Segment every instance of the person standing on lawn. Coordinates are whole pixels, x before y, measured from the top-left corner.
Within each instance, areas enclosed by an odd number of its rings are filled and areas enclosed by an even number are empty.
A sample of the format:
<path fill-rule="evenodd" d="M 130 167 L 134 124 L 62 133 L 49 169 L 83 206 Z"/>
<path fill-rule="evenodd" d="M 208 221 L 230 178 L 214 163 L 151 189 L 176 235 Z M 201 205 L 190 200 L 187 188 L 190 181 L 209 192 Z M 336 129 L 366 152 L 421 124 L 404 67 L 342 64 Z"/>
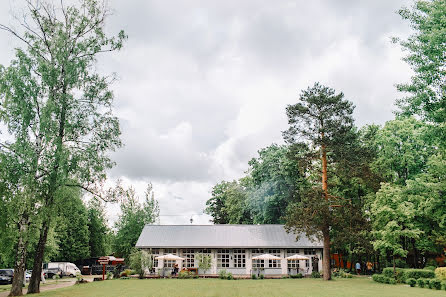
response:
<path fill-rule="evenodd" d="M 361 269 L 361 265 L 358 261 L 355 266 L 357 274 L 358 275 L 360 275 Z"/>
<path fill-rule="evenodd" d="M 372 274 L 373 263 L 369 261 L 366 263 L 367 270 L 367 274 L 370 275 Z"/>

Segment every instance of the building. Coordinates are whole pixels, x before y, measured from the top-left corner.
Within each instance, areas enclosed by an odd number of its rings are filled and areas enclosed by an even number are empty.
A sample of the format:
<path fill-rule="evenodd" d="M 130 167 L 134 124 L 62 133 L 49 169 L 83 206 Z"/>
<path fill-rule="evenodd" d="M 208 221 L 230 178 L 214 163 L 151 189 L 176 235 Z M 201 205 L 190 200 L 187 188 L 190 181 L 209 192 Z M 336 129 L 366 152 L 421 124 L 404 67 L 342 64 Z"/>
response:
<path fill-rule="evenodd" d="M 182 257 L 184 261 L 156 260 L 154 264 L 155 270 L 165 267 L 173 267 L 176 263 L 181 267 L 193 268 L 199 266 L 195 258 L 196 253 L 210 254 L 212 261 L 212 268 L 205 273 L 212 274 L 218 274 L 221 269 L 236 275 L 248 275 L 259 272 L 268 275 L 275 275 L 294 274 L 298 272 L 309 275 L 313 271 L 321 271 L 322 265 L 322 251 L 323 245 L 320 240 L 315 239 L 311 240 L 302 233 L 297 241 L 295 235 L 286 232 L 283 225 L 146 225 L 143 230 L 136 244 L 136 248 L 146 250 L 157 256 L 161 255 L 172 254 Z M 263 254 L 270 254 L 280 257 L 280 260 L 253 260 L 252 257 Z M 307 255 L 310 260 L 288 260 L 284 258 L 296 254 Z M 199 271 L 201 275 L 204 271 Z"/>

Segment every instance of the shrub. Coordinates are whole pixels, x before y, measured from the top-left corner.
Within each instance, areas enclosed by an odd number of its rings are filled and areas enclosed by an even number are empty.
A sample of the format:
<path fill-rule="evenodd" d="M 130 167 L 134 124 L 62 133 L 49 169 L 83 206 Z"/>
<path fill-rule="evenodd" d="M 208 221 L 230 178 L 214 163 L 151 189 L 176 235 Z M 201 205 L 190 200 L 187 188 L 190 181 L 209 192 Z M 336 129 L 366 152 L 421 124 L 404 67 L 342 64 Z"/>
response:
<path fill-rule="evenodd" d="M 233 280 L 234 278 L 232 273 L 230 272 L 228 272 L 226 276 L 227 280 Z"/>
<path fill-rule="evenodd" d="M 427 266 L 422 269 L 427 270 L 435 271 L 436 267 L 437 266 Z"/>
<path fill-rule="evenodd" d="M 192 273 L 189 271 L 183 270 L 185 271 L 180 271 L 178 275 L 178 278 L 183 279 L 189 279 L 193 277 L 193 273 Z"/>
<path fill-rule="evenodd" d="M 416 280 L 418 287 L 423 288 L 424 288 L 425 284 L 425 279 L 420 278 Z"/>
<path fill-rule="evenodd" d="M 406 279 L 411 278 L 419 279 L 420 278 L 435 278 L 435 272 L 431 270 L 423 269 L 404 269 L 402 273 L 400 274 L 400 278 L 402 282 L 405 282 Z"/>
<path fill-rule="evenodd" d="M 303 275 L 300 273 L 299 273 L 295 275 L 290 275 L 290 277 L 294 279 L 298 279 L 303 278 Z"/>
<path fill-rule="evenodd" d="M 262 274 L 260 274 L 260 279 L 264 279 L 264 275 Z"/>
<path fill-rule="evenodd" d="M 109 280 L 111 280 L 113 277 L 113 273 L 109 271 L 108 271 L 106 275 L 106 279 Z"/>
<path fill-rule="evenodd" d="M 226 270 L 220 270 L 219 273 L 219 278 L 222 279 L 226 279 Z"/>
<path fill-rule="evenodd" d="M 392 278 L 388 278 L 388 284 L 393 284 L 393 285 L 397 284 L 397 281 L 396 280 Z"/>
<path fill-rule="evenodd" d="M 284 275 L 283 274 L 282 279 L 286 279 L 290 278 L 288 275 Z"/>
<path fill-rule="evenodd" d="M 446 290 L 446 282 L 442 281 L 444 282 L 441 282 L 441 288 L 444 290 Z"/>
<path fill-rule="evenodd" d="M 392 267 L 387 267 L 383 269 L 383 275 L 390 278 L 396 278 L 397 280 L 401 279 L 401 274 L 403 273 L 404 269 L 402 268 L 396 268 L 395 271 L 396 276 L 395 274 L 394 276 L 394 268 Z"/>
<path fill-rule="evenodd" d="M 437 279 L 431 279 L 429 285 L 430 288 L 432 289 L 441 290 L 441 281 Z"/>
<path fill-rule="evenodd" d="M 410 278 L 406 280 L 406 284 L 410 285 L 410 287 L 415 287 L 416 283 L 416 279 L 414 278 Z"/>
<path fill-rule="evenodd" d="M 440 268 L 436 268 L 434 272 L 436 277 L 441 280 L 446 280 L 446 267 L 438 267 Z"/>
<path fill-rule="evenodd" d="M 257 275 L 256 274 L 252 274 L 251 277 L 253 279 L 257 279 Z"/>
<path fill-rule="evenodd" d="M 314 271 L 311 273 L 311 277 L 314 278 L 320 278 L 321 276 L 321 275 L 318 271 Z"/>
<path fill-rule="evenodd" d="M 332 275 L 333 277 L 344 278 L 352 278 L 352 274 L 349 273 L 342 269 L 338 270 L 333 271 Z"/>

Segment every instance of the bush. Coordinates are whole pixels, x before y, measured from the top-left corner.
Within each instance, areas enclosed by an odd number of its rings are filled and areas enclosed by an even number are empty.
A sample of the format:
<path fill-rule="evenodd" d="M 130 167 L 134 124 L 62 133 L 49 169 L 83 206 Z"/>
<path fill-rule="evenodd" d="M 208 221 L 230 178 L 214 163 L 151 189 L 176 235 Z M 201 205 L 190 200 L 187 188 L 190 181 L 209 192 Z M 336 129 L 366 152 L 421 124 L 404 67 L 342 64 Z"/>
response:
<path fill-rule="evenodd" d="M 290 278 L 288 275 L 284 275 L 283 274 L 282 279 L 286 279 Z"/>
<path fill-rule="evenodd" d="M 403 272 L 406 269 L 400 268 L 396 268 L 395 271 L 396 275 L 394 275 L 394 271 L 393 267 L 387 267 L 383 269 L 383 275 L 384 275 L 389 278 L 397 278 L 395 279 L 400 280 Z"/>
<path fill-rule="evenodd" d="M 446 282 L 442 281 L 444 282 L 441 282 L 441 288 L 444 290 L 446 290 Z"/>
<path fill-rule="evenodd" d="M 317 271 L 313 271 L 311 274 L 311 277 L 314 278 L 321 278 L 321 274 Z"/>
<path fill-rule="evenodd" d="M 406 280 L 406 284 L 410 285 L 410 287 L 415 287 L 416 283 L 416 279 L 414 278 L 410 278 Z"/>
<path fill-rule="evenodd" d="M 234 278 L 232 273 L 230 272 L 229 271 L 226 275 L 227 280 L 233 280 Z"/>
<path fill-rule="evenodd" d="M 189 271 L 183 270 L 184 271 L 180 271 L 178 275 L 178 278 L 183 279 L 189 279 L 193 277 L 194 275 L 195 274 Z"/>
<path fill-rule="evenodd" d="M 260 274 L 260 279 L 264 279 L 264 275 L 262 274 Z"/>
<path fill-rule="evenodd" d="M 418 287 L 423 288 L 424 288 L 425 284 L 425 279 L 420 278 L 416 280 Z"/>
<path fill-rule="evenodd" d="M 441 290 L 441 281 L 437 279 L 431 279 L 429 285 L 430 288 L 432 289 Z"/>
<path fill-rule="evenodd" d="M 372 277 L 373 280 L 380 283 L 392 284 L 396 284 L 396 280 L 392 277 L 388 277 L 382 274 L 374 274 Z"/>
<path fill-rule="evenodd" d="M 427 270 L 435 271 L 436 267 L 437 266 L 427 266 L 422 269 Z"/>
<path fill-rule="evenodd" d="M 291 278 L 295 279 L 299 279 L 303 278 L 303 275 L 300 273 L 299 273 L 295 275 L 290 275 Z"/>
<path fill-rule="evenodd" d="M 349 273 L 342 269 L 338 270 L 333 271 L 332 275 L 333 277 L 344 278 L 351 278 L 353 277 L 352 274 Z"/>
<path fill-rule="evenodd" d="M 257 275 L 256 274 L 252 274 L 251 277 L 251 279 L 257 279 Z"/>
<path fill-rule="evenodd" d="M 407 279 L 409 278 L 413 278 L 417 279 L 422 278 L 435 278 L 435 272 L 431 270 L 421 269 L 405 269 L 401 275 L 400 276 L 402 277 L 400 277 L 403 282 Z"/>
<path fill-rule="evenodd" d="M 226 279 L 226 270 L 220 270 L 219 273 L 219 278 L 222 279 Z"/>
<path fill-rule="evenodd" d="M 434 272 L 436 277 L 441 280 L 446 280 L 446 267 L 438 267 L 440 268 L 436 268 Z"/>

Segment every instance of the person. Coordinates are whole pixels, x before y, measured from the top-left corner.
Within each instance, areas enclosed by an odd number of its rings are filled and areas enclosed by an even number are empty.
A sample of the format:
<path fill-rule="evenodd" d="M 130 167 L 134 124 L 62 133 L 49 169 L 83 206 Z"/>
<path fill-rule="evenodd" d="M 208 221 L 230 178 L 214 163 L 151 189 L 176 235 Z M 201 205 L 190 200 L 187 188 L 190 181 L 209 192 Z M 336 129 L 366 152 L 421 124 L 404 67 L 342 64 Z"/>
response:
<path fill-rule="evenodd" d="M 366 264 L 367 268 L 367 274 L 370 275 L 372 274 L 372 270 L 373 266 L 372 262 L 368 261 Z"/>
<path fill-rule="evenodd" d="M 176 276 L 178 272 L 179 268 L 178 269 L 178 264 L 176 264 L 175 263 L 174 268 L 172 272 L 173 273 L 171 274 Z"/>
<path fill-rule="evenodd" d="M 46 283 L 44 271 L 43 267 L 41 270 L 41 281 L 44 283 Z"/>
<path fill-rule="evenodd" d="M 360 275 L 361 269 L 361 265 L 358 261 L 355 266 L 357 273 L 357 275 Z"/>

